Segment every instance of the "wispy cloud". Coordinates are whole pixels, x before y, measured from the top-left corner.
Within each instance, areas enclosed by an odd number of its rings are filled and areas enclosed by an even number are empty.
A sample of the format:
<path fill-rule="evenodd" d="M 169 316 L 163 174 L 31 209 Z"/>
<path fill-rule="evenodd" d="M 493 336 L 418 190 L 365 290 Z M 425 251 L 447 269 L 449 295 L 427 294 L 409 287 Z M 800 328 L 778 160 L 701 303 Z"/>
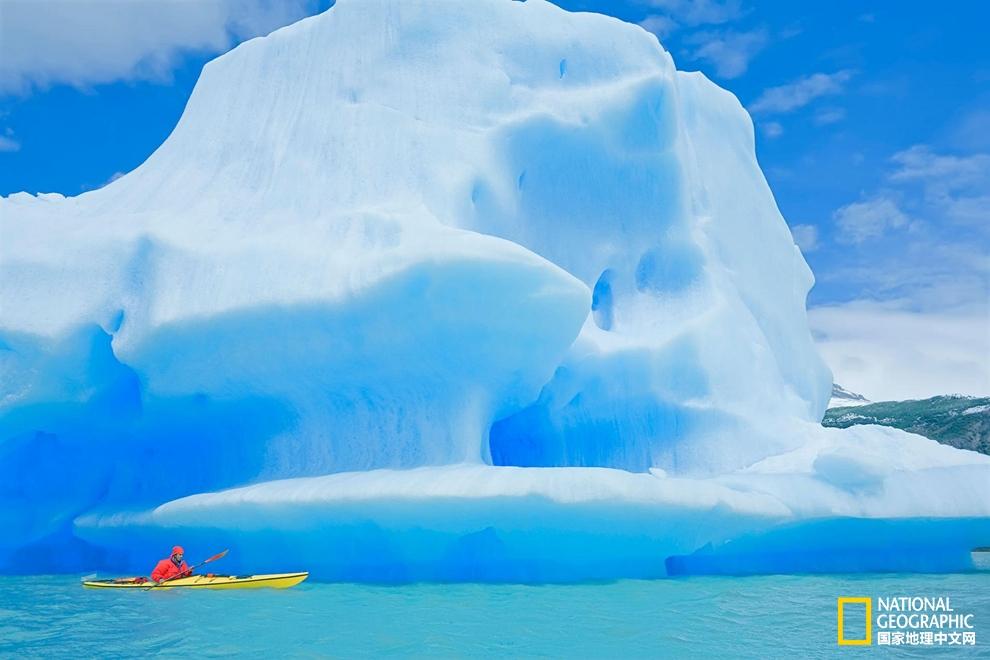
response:
<path fill-rule="evenodd" d="M 923 224 L 908 240 L 871 242 L 863 251 L 850 246 L 843 254 L 849 258 L 818 274 L 817 279 L 822 285 L 840 283 L 846 292 L 855 291 L 858 298 L 879 301 L 900 301 L 918 310 L 943 310 L 951 308 L 982 309 L 985 317 L 990 319 L 990 260 L 980 246 L 970 241 L 947 238 Z"/>
<path fill-rule="evenodd" d="M 990 239 L 990 154 L 980 153 L 965 155 L 939 154 L 926 145 L 916 145 L 891 155 L 892 170 L 885 176 L 883 189 L 864 200 L 845 205 L 834 212 L 833 217 L 839 231 L 837 241 L 848 244 L 857 244 L 880 236 L 890 229 L 907 226 L 911 222 L 905 207 L 912 209 L 912 214 L 934 226 L 944 226 L 948 222 L 974 229 L 984 238 Z"/>
<path fill-rule="evenodd" d="M 967 112 L 954 122 L 949 132 L 948 139 L 949 144 L 963 152 L 980 151 L 990 151 L 990 109 L 979 108 Z M 983 82 L 990 81 L 990 74 L 989 72 Z"/>
<path fill-rule="evenodd" d="M 5 130 L 5 135 L 0 135 L 0 152 L 15 152 L 20 150 L 21 145 L 13 136 L 13 131 L 9 128 Z"/>
<path fill-rule="evenodd" d="M 892 155 L 890 169 L 878 190 L 864 200 L 843 206 L 835 212 L 836 241 L 848 246 L 828 272 L 818 274 L 820 283 L 840 283 L 844 289 L 857 291 L 859 300 L 809 310 L 809 316 L 822 352 L 839 382 L 874 399 L 920 397 L 949 393 L 990 395 L 990 256 L 986 248 L 990 241 L 990 154 L 955 155 L 939 153 L 924 145 L 917 145 Z M 903 232 L 896 237 L 888 234 L 898 228 Z"/>
<path fill-rule="evenodd" d="M 668 16 L 662 14 L 650 15 L 638 24 L 648 31 L 656 35 L 662 40 L 669 36 L 679 27 L 678 23 Z"/>
<path fill-rule="evenodd" d="M 721 25 L 737 20 L 747 13 L 740 0 L 647 0 L 647 4 L 659 11 L 641 20 L 639 25 L 664 40 L 678 30 Z M 701 46 L 714 39 L 711 32 L 704 40 L 695 34 L 688 34 L 687 39 L 693 39 L 696 46 Z M 715 50 L 717 46 L 712 45 L 710 49 Z"/>
<path fill-rule="evenodd" d="M 854 301 L 849 303 L 819 307 L 809 310 L 809 321 L 820 352 L 832 370 L 836 381 L 874 400 L 896 400 L 927 397 L 944 394 L 990 395 L 990 335 L 987 331 L 986 309 L 953 309 L 934 311 L 913 310 L 899 302 Z"/>
<path fill-rule="evenodd" d="M 817 249 L 819 237 L 818 228 L 813 225 L 802 224 L 791 227 L 791 230 L 794 241 L 803 252 L 811 252 Z"/>
<path fill-rule="evenodd" d="M 894 154 L 891 160 L 900 167 L 889 177 L 895 181 L 907 181 L 916 180 L 933 181 L 942 186 L 957 188 L 968 188 L 975 184 L 990 185 L 990 154 L 978 154 L 967 156 L 941 155 L 934 153 L 927 145 L 916 145 Z"/>
<path fill-rule="evenodd" d="M 906 226 L 910 219 L 901 210 L 893 199 L 885 196 L 879 196 L 868 200 L 849 204 L 836 210 L 833 215 L 838 231 L 836 238 L 838 242 L 848 244 L 858 244 L 881 237 L 887 230 Z"/>
<path fill-rule="evenodd" d="M 803 33 L 803 29 L 800 24 L 795 23 L 785 27 L 778 32 L 777 35 L 780 39 L 790 39 Z"/>
<path fill-rule="evenodd" d="M 647 0 L 648 4 L 658 11 L 639 22 L 640 26 L 665 40 L 679 30 L 685 33 L 679 36 L 684 47 L 683 54 L 687 59 L 709 62 L 715 76 L 726 79 L 737 78 L 746 72 L 751 61 L 770 41 L 769 31 L 764 27 L 748 30 L 741 30 L 722 27 L 743 17 L 748 11 L 739 0 Z"/>
<path fill-rule="evenodd" d="M 749 107 L 751 113 L 785 113 L 793 111 L 805 106 L 820 97 L 839 94 L 844 91 L 845 85 L 853 76 L 853 72 L 849 70 L 842 70 L 831 74 L 823 73 L 818 73 L 803 77 L 787 84 L 766 89 Z"/>
<path fill-rule="evenodd" d="M 299 19 L 316 8 L 312 0 L 288 0 L 277 2 L 262 0 L 148 0 L 141 2 L 54 0 L 43 2 L 28 0 L 3 0 L 0 33 L 3 55 L 0 59 L 0 92 L 25 93 L 36 87 L 65 84 L 81 87 L 118 80 L 167 79 L 180 54 L 187 51 L 220 52 L 230 47 L 235 41 L 263 34 Z"/>
<path fill-rule="evenodd" d="M 782 135 L 784 131 L 783 127 L 779 122 L 769 121 L 760 124 L 760 129 L 764 136 L 770 139 L 774 139 Z"/>
<path fill-rule="evenodd" d="M 738 19 L 744 15 L 745 11 L 740 0 L 651 0 L 649 4 L 680 24 L 690 27 L 701 25 L 716 25 L 725 23 Z"/>
<path fill-rule="evenodd" d="M 990 223 L 990 154 L 981 153 L 964 156 L 937 154 L 925 145 L 917 145 L 893 155 L 892 160 L 898 167 L 888 179 L 895 183 L 920 185 L 924 203 L 942 218 L 954 222 L 976 226 L 986 229 Z"/>
<path fill-rule="evenodd" d="M 814 119 L 814 123 L 821 126 L 832 124 L 842 121 L 846 115 L 846 111 L 842 108 L 825 108 L 816 112 Z"/>
<path fill-rule="evenodd" d="M 736 78 L 745 73 L 750 62 L 768 44 L 768 34 L 764 28 L 748 31 L 722 30 L 697 32 L 685 38 L 684 43 L 695 48 L 689 54 L 693 59 L 706 60 L 714 66 L 716 74 L 720 77 L 728 79 Z"/>

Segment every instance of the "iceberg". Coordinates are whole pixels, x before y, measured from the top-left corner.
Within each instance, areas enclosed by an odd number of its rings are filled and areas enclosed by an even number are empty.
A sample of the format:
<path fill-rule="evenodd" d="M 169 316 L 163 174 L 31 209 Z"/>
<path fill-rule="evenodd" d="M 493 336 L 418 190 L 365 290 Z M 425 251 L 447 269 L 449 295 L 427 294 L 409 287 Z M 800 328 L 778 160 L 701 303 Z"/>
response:
<path fill-rule="evenodd" d="M 697 73 L 680 72 L 652 34 L 610 17 L 565 11 L 547 2 L 342 0 L 330 10 L 244 44 L 206 65 L 175 131 L 143 165 L 103 188 L 75 197 L 17 193 L 0 202 L 0 571 L 139 570 L 165 546 L 231 547 L 230 568 L 261 571 L 297 564 L 321 580 L 467 580 L 564 581 L 722 572 L 967 569 L 970 549 L 990 541 L 990 457 L 946 447 L 905 432 L 873 426 L 829 430 L 819 425 L 832 391 L 831 375 L 813 347 L 804 305 L 814 278 L 791 236 L 756 160 L 752 121 L 735 97 Z"/>

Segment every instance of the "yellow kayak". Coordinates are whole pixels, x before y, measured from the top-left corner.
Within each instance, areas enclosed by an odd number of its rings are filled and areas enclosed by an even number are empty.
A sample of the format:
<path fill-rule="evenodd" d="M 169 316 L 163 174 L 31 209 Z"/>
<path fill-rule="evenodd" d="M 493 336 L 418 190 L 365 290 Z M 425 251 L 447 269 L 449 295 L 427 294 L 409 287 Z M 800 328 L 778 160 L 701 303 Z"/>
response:
<path fill-rule="evenodd" d="M 120 578 L 83 581 L 82 586 L 89 588 L 159 589 L 190 588 L 225 589 L 274 588 L 287 588 L 297 585 L 308 577 L 308 572 L 293 573 L 249 575 L 236 576 L 224 575 L 198 575 L 170 580 L 158 585 L 144 577 Z"/>

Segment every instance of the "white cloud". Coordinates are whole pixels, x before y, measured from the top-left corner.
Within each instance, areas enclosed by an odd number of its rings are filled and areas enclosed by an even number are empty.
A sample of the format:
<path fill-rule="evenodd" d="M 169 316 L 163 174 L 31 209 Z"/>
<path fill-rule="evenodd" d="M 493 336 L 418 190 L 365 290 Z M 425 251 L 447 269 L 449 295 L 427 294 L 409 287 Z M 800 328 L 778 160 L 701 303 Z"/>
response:
<path fill-rule="evenodd" d="M 817 227 L 813 225 L 796 225 L 790 228 L 794 241 L 803 252 L 810 252 L 815 250 L 818 246 L 819 233 Z"/>
<path fill-rule="evenodd" d="M 865 301 L 811 308 L 809 312 L 809 321 L 820 352 L 833 371 L 836 382 L 875 401 L 920 398 L 953 393 L 983 396 L 990 396 L 990 308 L 986 303 L 980 308 L 931 312 L 913 311 L 897 305 Z"/>
<path fill-rule="evenodd" d="M 824 108 L 815 113 L 814 120 L 815 124 L 820 125 L 826 125 L 838 122 L 845 118 L 847 112 L 842 108 Z"/>
<path fill-rule="evenodd" d="M 963 151 L 979 150 L 990 151 L 990 109 L 979 108 L 968 112 L 957 120 L 953 122 L 949 130 L 948 140 L 952 146 Z M 981 83 L 990 80 L 990 73 L 988 73 Z"/>
<path fill-rule="evenodd" d="M 908 149 L 897 153 L 890 159 L 900 167 L 891 174 L 890 178 L 895 181 L 907 181 L 924 179 L 955 188 L 963 188 L 978 184 L 990 184 L 990 154 L 979 154 L 968 156 L 950 156 L 934 154 L 926 145 L 916 145 Z"/>
<path fill-rule="evenodd" d="M 945 219 L 986 229 L 990 224 L 990 154 L 983 153 L 964 156 L 942 155 L 934 153 L 926 145 L 917 145 L 897 153 L 891 159 L 898 167 L 889 177 L 890 181 L 901 184 L 920 183 L 924 202 L 929 213 Z"/>
<path fill-rule="evenodd" d="M 779 31 L 777 36 L 781 39 L 790 39 L 799 35 L 803 33 L 803 28 L 798 24 L 793 24 L 786 27 Z"/>
<path fill-rule="evenodd" d="M 649 5 L 660 10 L 660 13 L 649 15 L 639 23 L 641 27 L 657 35 L 661 40 L 665 39 L 677 30 L 685 26 L 694 27 L 705 25 L 718 25 L 730 22 L 741 17 L 746 13 L 739 0 L 648 0 Z"/>
<path fill-rule="evenodd" d="M 809 315 L 822 351 L 840 383 L 873 399 L 894 399 L 952 393 L 990 395 L 990 231 L 990 154 L 950 155 L 937 153 L 922 144 L 892 155 L 893 170 L 886 175 L 882 189 L 865 200 L 842 207 L 833 214 L 840 234 L 835 239 L 852 246 L 837 257 L 842 263 L 819 275 L 819 282 L 855 288 L 873 300 L 816 308 Z M 886 235 L 893 228 L 907 229 L 888 240 L 867 241 Z"/>
<path fill-rule="evenodd" d="M 943 236 L 932 225 L 924 225 L 921 231 L 903 234 L 908 240 L 878 242 L 861 251 L 849 249 L 842 254 L 848 258 L 826 271 L 818 273 L 818 282 L 823 285 L 838 284 L 844 288 L 862 291 L 861 297 L 867 296 L 877 299 L 906 301 L 919 310 L 936 310 L 970 308 L 985 308 L 990 300 L 990 257 L 981 243 L 952 235 Z"/>
<path fill-rule="evenodd" d="M 685 36 L 682 41 L 689 49 L 686 54 L 690 59 L 710 61 L 716 75 L 723 78 L 735 78 L 745 73 L 751 60 L 765 47 L 768 41 L 768 33 L 765 28 L 749 31 L 719 30 L 695 31 Z M 648 16 L 639 23 L 641 27 L 655 34 L 663 40 L 679 29 L 722 25 L 739 19 L 747 13 L 740 0 L 646 0 L 647 4 L 661 11 Z"/>
<path fill-rule="evenodd" d="M 19 142 L 10 136 L 10 132 L 9 134 L 0 137 L 0 152 L 15 152 L 19 150 L 21 146 Z"/>
<path fill-rule="evenodd" d="M 842 207 L 834 212 L 833 216 L 839 231 L 837 239 L 840 243 L 857 244 L 882 236 L 888 229 L 902 227 L 908 224 L 909 219 L 891 198 L 880 196 L 861 202 L 852 203 Z"/>
<path fill-rule="evenodd" d="M 726 23 L 741 17 L 745 13 L 739 0 L 651 0 L 650 5 L 659 9 L 680 23 L 689 26 L 721 24 Z"/>
<path fill-rule="evenodd" d="M 310 0 L 288 0 L 276 2 L 264 0 L 91 0 L 84 2 L 76 0 L 0 0 L 0 42 L 2 49 L 0 60 L 0 93 L 25 93 L 36 87 L 64 84 L 82 87 L 119 80 L 150 79 L 167 79 L 179 55 L 191 51 L 214 53 L 226 50 L 236 41 L 263 34 L 299 19 L 312 9 Z"/>
<path fill-rule="evenodd" d="M 944 217 L 957 223 L 972 225 L 981 228 L 985 231 L 988 227 L 987 223 L 990 222 L 990 193 L 976 196 L 947 196 L 932 202 L 937 205 Z"/>
<path fill-rule="evenodd" d="M 713 63 L 717 76 L 728 79 L 739 77 L 747 70 L 750 61 L 767 45 L 768 39 L 766 30 L 762 28 L 746 32 L 729 30 L 696 32 L 685 39 L 683 43 L 697 47 L 689 53 L 692 58 L 706 60 Z"/>
<path fill-rule="evenodd" d="M 773 139 L 778 137 L 783 134 L 784 130 L 782 125 L 778 122 L 770 122 L 760 123 L 760 128 L 764 135 L 769 139 Z"/>
<path fill-rule="evenodd" d="M 665 15 L 658 14 L 652 15 L 639 22 L 639 25 L 648 31 L 656 35 L 661 39 L 666 38 L 679 27 L 676 21 Z"/>
<path fill-rule="evenodd" d="M 961 156 L 934 153 L 927 145 L 916 145 L 892 155 L 891 161 L 896 167 L 885 177 L 888 187 L 895 189 L 899 198 L 906 201 L 913 215 L 934 225 L 942 225 L 948 221 L 977 230 L 985 240 L 990 236 L 990 154 L 980 153 Z M 858 243 L 881 234 L 886 228 L 904 226 L 906 219 L 905 215 L 886 192 L 869 200 L 848 205 L 836 211 L 834 217 L 850 243 Z"/>
<path fill-rule="evenodd" d="M 749 107 L 751 113 L 786 113 L 803 107 L 815 99 L 823 96 L 839 94 L 844 90 L 845 84 L 851 79 L 853 72 L 849 70 L 843 70 L 832 74 L 818 73 L 804 77 L 787 84 L 766 89 Z"/>

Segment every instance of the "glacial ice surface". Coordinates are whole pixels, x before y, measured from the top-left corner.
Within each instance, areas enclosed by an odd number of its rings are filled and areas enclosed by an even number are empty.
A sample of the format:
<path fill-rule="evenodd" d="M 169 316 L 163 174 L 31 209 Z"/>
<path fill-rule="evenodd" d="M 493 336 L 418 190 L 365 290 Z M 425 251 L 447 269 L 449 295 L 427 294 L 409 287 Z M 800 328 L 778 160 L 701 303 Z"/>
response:
<path fill-rule="evenodd" d="M 175 131 L 143 165 L 101 189 L 75 197 L 19 193 L 0 199 L 0 550 L 0 571 L 142 570 L 168 546 L 232 547 L 228 565 L 239 571 L 307 568 L 322 579 L 572 580 L 686 573 L 968 568 L 970 547 L 990 544 L 990 459 L 881 427 L 822 429 L 832 378 L 811 344 L 804 304 L 814 279 L 788 230 L 756 161 L 752 122 L 735 97 L 697 73 L 679 72 L 653 35 L 613 18 L 566 12 L 546 2 L 342 0 L 329 11 L 249 42 L 207 64 Z"/>

